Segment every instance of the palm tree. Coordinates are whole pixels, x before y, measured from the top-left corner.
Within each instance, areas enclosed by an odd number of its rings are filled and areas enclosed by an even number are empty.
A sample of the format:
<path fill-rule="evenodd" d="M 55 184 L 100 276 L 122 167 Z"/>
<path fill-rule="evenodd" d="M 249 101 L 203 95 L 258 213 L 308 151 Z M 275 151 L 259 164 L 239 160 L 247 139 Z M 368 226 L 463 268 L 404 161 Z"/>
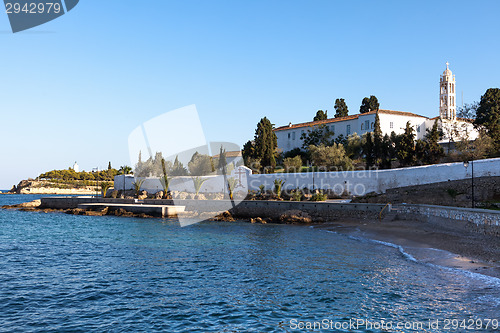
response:
<path fill-rule="evenodd" d="M 119 170 L 119 174 L 123 174 L 127 175 L 128 174 L 132 174 L 132 168 L 129 166 L 124 165 L 126 166 L 121 166 Z"/>
<path fill-rule="evenodd" d="M 133 183 L 134 188 L 137 196 L 139 196 L 140 192 L 140 190 L 144 182 L 144 180 L 137 179 L 136 182 Z"/>
<path fill-rule="evenodd" d="M 200 177 L 192 177 L 192 180 L 194 185 L 196 198 L 197 197 L 201 188 L 201 187 L 205 181 L 206 182 L 208 179 L 206 178 L 204 179 Z"/>
<path fill-rule="evenodd" d="M 108 190 L 110 188 L 113 186 L 112 183 L 108 182 L 105 182 L 101 183 L 101 189 L 103 198 L 105 198 Z"/>

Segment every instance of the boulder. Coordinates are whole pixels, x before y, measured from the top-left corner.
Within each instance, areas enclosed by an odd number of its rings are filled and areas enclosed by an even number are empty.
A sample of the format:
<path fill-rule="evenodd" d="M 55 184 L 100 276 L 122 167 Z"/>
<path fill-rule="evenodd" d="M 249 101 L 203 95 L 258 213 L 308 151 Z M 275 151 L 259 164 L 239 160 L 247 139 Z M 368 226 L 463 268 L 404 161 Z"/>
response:
<path fill-rule="evenodd" d="M 311 216 L 307 213 L 300 210 L 289 210 L 284 212 L 284 213 L 280 215 L 279 220 L 284 223 L 310 223 L 313 221 L 312 220 Z"/>
<path fill-rule="evenodd" d="M 153 197 L 157 200 L 159 200 L 163 198 L 164 194 L 164 192 L 162 191 L 157 192 L 155 193 L 155 197 Z"/>
<path fill-rule="evenodd" d="M 144 200 L 148 198 L 148 192 L 146 191 L 142 191 L 138 196 L 138 200 Z"/>
<path fill-rule="evenodd" d="M 35 208 L 40 206 L 41 204 L 41 200 L 35 200 L 33 201 L 19 204 L 19 207 L 26 208 Z"/>

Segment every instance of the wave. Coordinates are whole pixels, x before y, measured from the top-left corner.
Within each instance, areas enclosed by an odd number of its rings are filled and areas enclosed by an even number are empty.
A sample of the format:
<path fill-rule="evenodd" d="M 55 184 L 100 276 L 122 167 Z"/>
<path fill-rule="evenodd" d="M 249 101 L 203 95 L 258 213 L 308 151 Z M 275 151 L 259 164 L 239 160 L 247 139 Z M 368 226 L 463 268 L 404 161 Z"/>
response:
<path fill-rule="evenodd" d="M 318 228 L 314 228 L 339 235 L 345 236 L 351 239 L 363 242 L 370 242 L 386 246 L 397 249 L 401 254 L 404 258 L 410 261 L 430 267 L 446 270 L 457 274 L 478 280 L 488 285 L 496 288 L 500 288 L 500 278 L 495 277 L 479 273 L 473 272 L 468 270 L 457 268 L 426 262 L 418 260 L 404 249 L 401 245 L 360 236 L 351 235 L 339 232 Z M 439 251 L 448 252 L 443 250 L 429 248 L 427 249 Z M 500 301 L 496 299 L 495 302 L 500 302 Z M 310 226 L 313 228 L 315 226 Z"/>

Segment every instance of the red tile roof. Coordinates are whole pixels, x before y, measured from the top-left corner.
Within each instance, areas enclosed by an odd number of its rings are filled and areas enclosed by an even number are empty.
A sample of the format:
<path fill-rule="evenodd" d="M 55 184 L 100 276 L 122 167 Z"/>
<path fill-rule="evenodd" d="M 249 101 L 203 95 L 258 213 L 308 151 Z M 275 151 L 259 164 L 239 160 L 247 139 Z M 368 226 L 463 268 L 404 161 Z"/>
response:
<path fill-rule="evenodd" d="M 363 114 L 350 115 L 345 117 L 333 118 L 328 119 L 319 121 L 314 121 L 302 123 L 283 126 L 274 129 L 274 131 L 278 131 L 297 128 L 316 126 L 318 125 L 327 124 L 343 121 L 355 119 L 359 118 L 360 116 L 367 115 L 375 114 L 377 111 L 371 111 Z M 408 112 L 400 111 L 388 110 L 384 110 L 380 109 L 378 112 L 380 113 L 404 116 L 428 118 L 423 116 Z"/>

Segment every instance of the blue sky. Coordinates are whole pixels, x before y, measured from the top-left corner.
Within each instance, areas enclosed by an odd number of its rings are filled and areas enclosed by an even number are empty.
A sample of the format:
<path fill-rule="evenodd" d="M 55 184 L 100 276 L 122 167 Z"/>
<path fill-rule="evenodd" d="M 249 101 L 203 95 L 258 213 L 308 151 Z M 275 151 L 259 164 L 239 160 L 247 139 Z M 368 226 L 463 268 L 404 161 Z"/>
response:
<path fill-rule="evenodd" d="M 1 137 L 0 188 L 9 188 L 23 178 L 34 177 L 47 170 L 67 168 L 77 160 L 83 169 L 105 168 L 110 160 L 115 168 L 128 163 L 127 135 L 139 124 L 162 113 L 191 104 L 196 104 L 208 141 L 231 141 L 242 144 L 253 137 L 256 124 L 264 115 L 277 125 L 311 120 L 317 109 L 328 110 L 332 116 L 335 98 L 345 98 L 351 114 L 358 113 L 362 98 L 373 94 L 378 97 L 381 108 L 407 111 L 429 116 L 438 115 L 439 76 L 448 60 L 457 80 L 458 103 L 462 92 L 466 103 L 478 100 L 487 88 L 500 86 L 499 46 L 497 42 L 499 2 L 495 1 L 205 1 L 164 1 L 82 0 L 71 12 L 53 21 L 25 32 L 11 34 L 6 13 L 0 13 L 0 36 L 2 51 L 0 91 L 0 133 Z"/>

